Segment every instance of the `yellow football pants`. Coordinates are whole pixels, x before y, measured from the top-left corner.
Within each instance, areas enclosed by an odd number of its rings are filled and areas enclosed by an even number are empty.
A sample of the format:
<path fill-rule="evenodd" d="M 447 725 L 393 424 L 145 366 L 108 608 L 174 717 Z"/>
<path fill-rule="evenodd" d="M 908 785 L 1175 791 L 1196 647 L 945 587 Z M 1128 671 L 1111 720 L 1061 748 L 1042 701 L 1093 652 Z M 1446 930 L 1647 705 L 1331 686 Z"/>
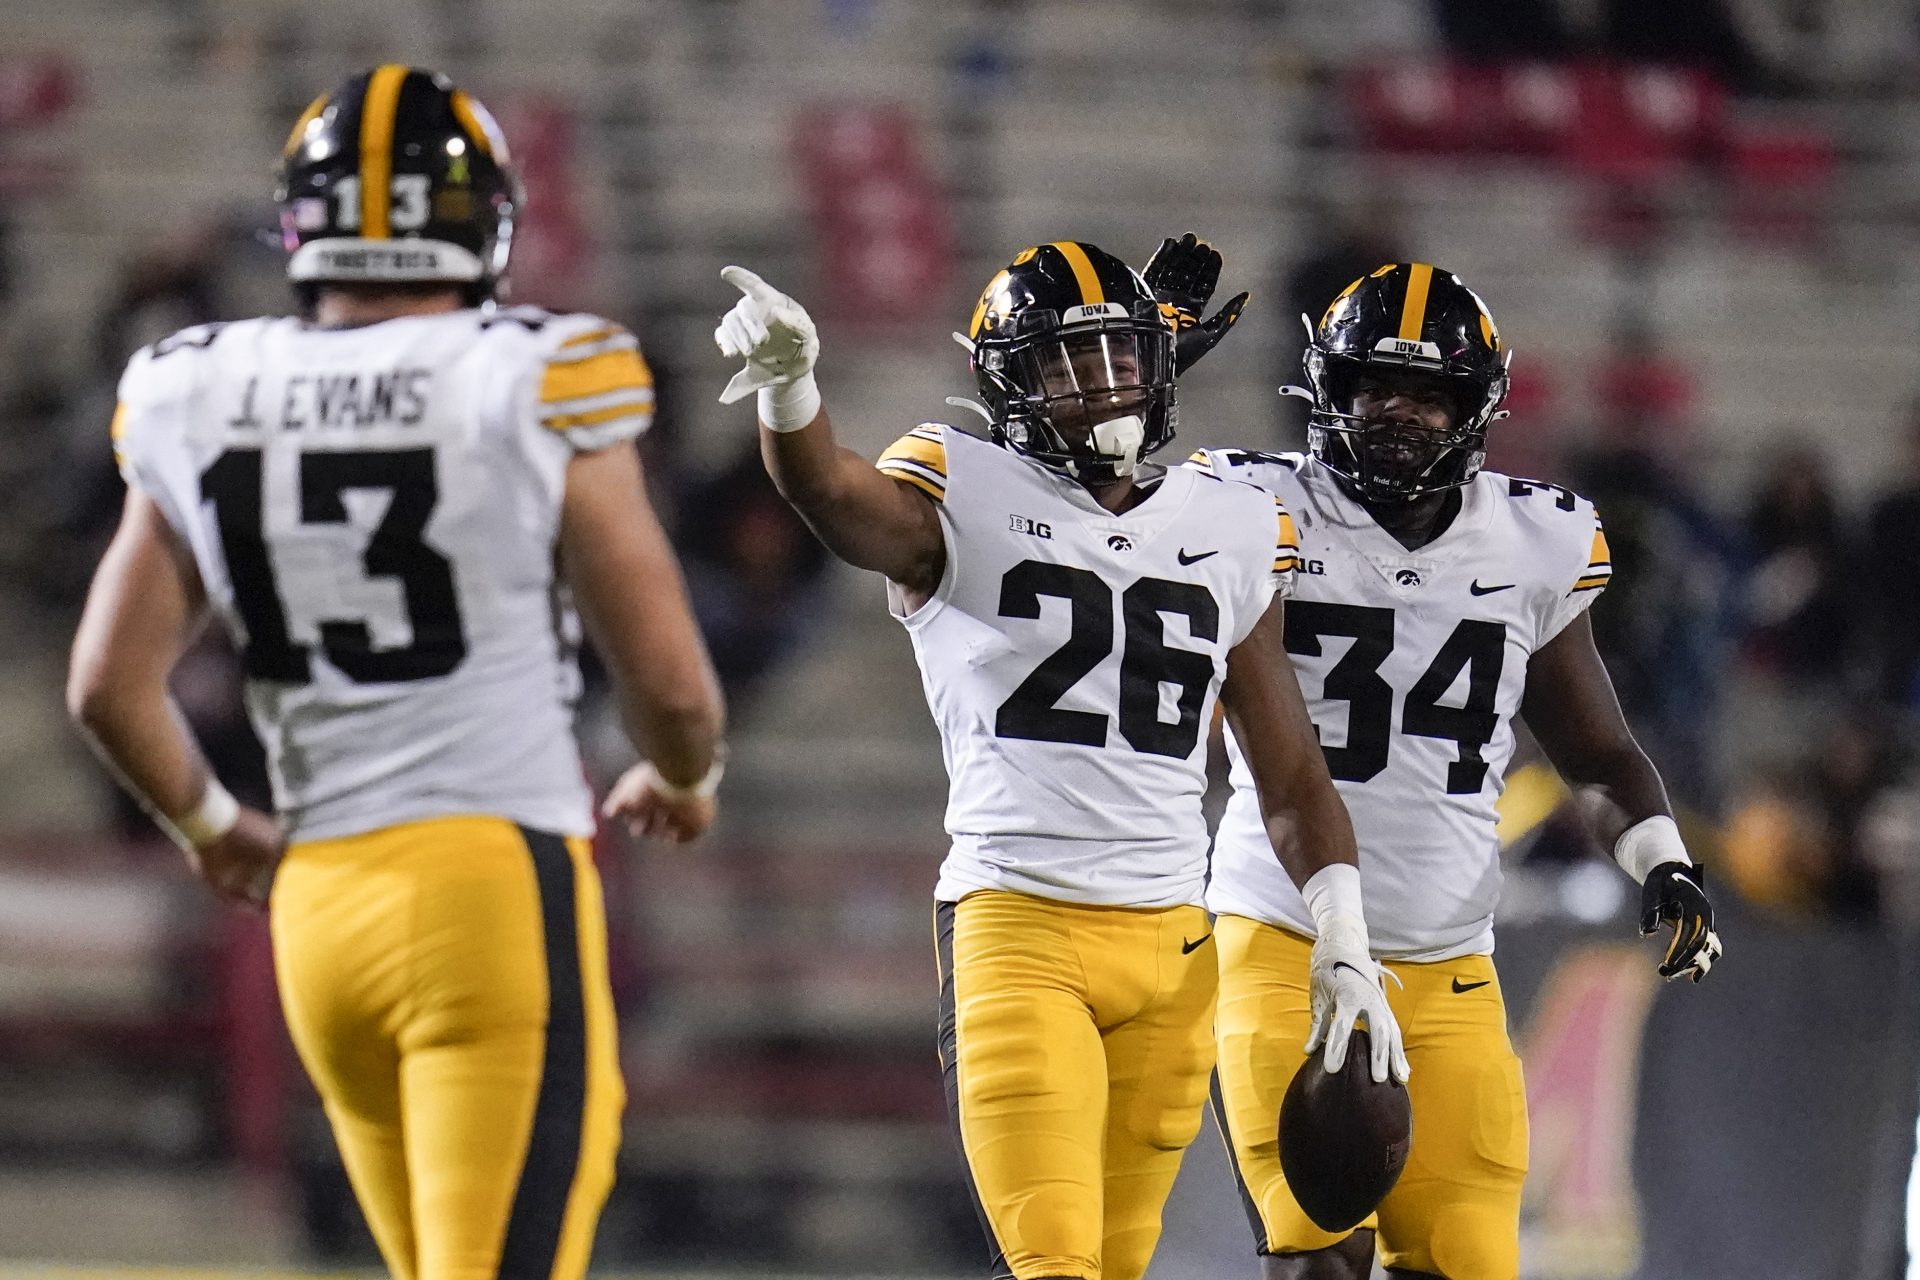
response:
<path fill-rule="evenodd" d="M 522 829 L 497 818 L 459 817 L 406 824 L 348 838 L 296 844 L 286 853 L 271 894 L 271 924 L 281 998 L 294 1043 L 324 1102 L 348 1175 L 389 1269 L 400 1280 L 574 1280 L 585 1273 L 598 1214 L 612 1185 L 623 1095 L 607 966 L 604 906 L 586 841 Z"/>
<path fill-rule="evenodd" d="M 1377 1229 L 1378 1251 L 1384 1265 L 1442 1275 L 1450 1280 L 1513 1280 L 1517 1276 L 1520 1199 L 1528 1158 L 1527 1115 L 1520 1063 L 1509 1041 L 1503 997 L 1491 956 L 1475 955 L 1437 963 L 1386 965 L 1405 986 L 1387 980 L 1386 993 L 1403 1033 L 1411 1074 L 1408 1084 L 1413 1121 L 1411 1150 L 1402 1177 L 1364 1226 Z M 1343 1237 L 1323 1232 L 1306 1217 L 1287 1188 L 1278 1159 L 1278 1113 L 1287 1086 L 1301 1064 L 1309 1023 L 1308 939 L 1230 914 L 1216 921 L 1220 979 L 1216 1105 L 1261 1255 L 1305 1252 L 1330 1246 Z M 1350 1059 L 1346 1070 L 1367 1068 Z"/>
<path fill-rule="evenodd" d="M 1010 892 L 981 892 L 936 909 L 936 935 L 942 994 L 940 1050 L 949 1103 L 998 1276 L 1140 1280 L 1160 1234 L 1162 1208 L 1185 1150 L 1200 1126 L 1213 1054 L 1211 1024 L 1217 975 L 1207 916 L 1199 906 L 1146 910 L 1077 906 Z"/>

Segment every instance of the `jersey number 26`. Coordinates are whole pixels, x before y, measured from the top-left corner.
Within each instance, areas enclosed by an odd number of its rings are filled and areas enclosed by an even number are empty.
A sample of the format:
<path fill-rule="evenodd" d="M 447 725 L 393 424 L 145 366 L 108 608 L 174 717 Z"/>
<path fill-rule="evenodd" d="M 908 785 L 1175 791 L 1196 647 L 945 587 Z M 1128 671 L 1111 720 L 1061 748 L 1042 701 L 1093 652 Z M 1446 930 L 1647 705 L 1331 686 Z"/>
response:
<path fill-rule="evenodd" d="M 1198 743 L 1205 697 L 1215 672 L 1211 655 L 1171 647 L 1165 643 L 1163 614 L 1184 615 L 1194 639 L 1210 643 L 1218 638 L 1219 606 L 1203 585 L 1148 577 L 1137 580 L 1120 595 L 1121 629 L 1124 635 L 1118 713 L 1120 734 L 1135 751 L 1185 759 Z M 1042 596 L 1069 601 L 1071 630 L 1067 642 L 1038 665 L 998 708 L 995 736 L 1097 747 L 1106 745 L 1109 717 L 1103 713 L 1058 708 L 1057 701 L 1113 652 L 1116 643 L 1113 588 L 1091 570 L 1027 559 L 1011 568 L 1002 579 L 999 614 L 1007 618 L 1039 619 Z M 1176 721 L 1160 719 L 1162 684 L 1176 685 Z"/>

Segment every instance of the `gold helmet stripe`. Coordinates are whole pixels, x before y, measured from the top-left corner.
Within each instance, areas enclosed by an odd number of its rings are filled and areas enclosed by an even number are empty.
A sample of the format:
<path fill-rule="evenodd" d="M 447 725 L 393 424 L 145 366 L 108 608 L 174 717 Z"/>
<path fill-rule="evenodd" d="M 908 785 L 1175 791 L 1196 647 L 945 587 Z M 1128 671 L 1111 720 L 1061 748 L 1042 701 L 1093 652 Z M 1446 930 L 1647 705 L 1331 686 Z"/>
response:
<path fill-rule="evenodd" d="M 370 239 L 390 239 L 390 211 L 394 136 L 399 96 L 409 70 L 405 64 L 384 64 L 370 75 L 362 103 L 360 130 L 361 236 Z"/>
<path fill-rule="evenodd" d="M 1397 337 L 1405 341 L 1418 341 L 1423 329 L 1433 269 L 1429 263 L 1410 263 L 1403 309 Z"/>
<path fill-rule="evenodd" d="M 1096 271 L 1084 248 L 1077 241 L 1052 242 L 1052 247 L 1059 251 L 1072 269 L 1082 294 L 1082 303 L 1089 306 L 1105 302 L 1104 291 Z"/>
<path fill-rule="evenodd" d="M 306 129 L 327 107 L 330 95 L 323 93 L 312 101 L 293 125 L 283 149 L 283 157 L 290 157 L 298 146 Z"/>

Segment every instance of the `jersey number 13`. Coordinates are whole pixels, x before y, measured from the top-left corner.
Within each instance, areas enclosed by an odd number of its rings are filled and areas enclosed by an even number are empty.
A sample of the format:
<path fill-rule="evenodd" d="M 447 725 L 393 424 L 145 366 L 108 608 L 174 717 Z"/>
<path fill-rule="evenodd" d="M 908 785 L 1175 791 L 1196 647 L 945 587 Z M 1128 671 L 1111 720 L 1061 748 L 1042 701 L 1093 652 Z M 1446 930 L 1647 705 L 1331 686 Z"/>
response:
<path fill-rule="evenodd" d="M 432 448 L 315 452 L 298 457 L 299 520 L 306 524 L 345 523 L 349 517 L 343 494 L 350 490 L 387 491 L 391 498 L 360 559 L 367 576 L 398 579 L 412 639 L 405 647 L 375 648 L 367 620 L 320 620 L 317 625 L 319 646 L 328 662 L 357 683 L 406 682 L 448 675 L 468 653 L 451 564 L 422 537 L 439 496 Z M 199 476 L 202 500 L 212 505 L 236 606 L 247 633 L 243 663 L 250 678 L 298 684 L 312 680 L 310 647 L 292 641 L 285 605 L 264 531 L 263 456 L 260 449 L 231 449 Z"/>

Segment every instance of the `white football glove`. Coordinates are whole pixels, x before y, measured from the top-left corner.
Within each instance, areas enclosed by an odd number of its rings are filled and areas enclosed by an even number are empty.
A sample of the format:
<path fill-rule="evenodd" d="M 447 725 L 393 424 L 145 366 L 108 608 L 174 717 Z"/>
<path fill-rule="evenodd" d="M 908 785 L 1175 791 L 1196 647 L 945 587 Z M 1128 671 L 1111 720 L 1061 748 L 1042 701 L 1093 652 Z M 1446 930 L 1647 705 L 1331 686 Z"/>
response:
<path fill-rule="evenodd" d="M 1370 1071 L 1375 1083 L 1384 1083 L 1390 1073 L 1404 1084 L 1410 1073 L 1399 1026 L 1389 1006 L 1382 983 L 1383 970 L 1368 954 L 1364 924 L 1342 919 L 1322 928 L 1311 952 L 1309 975 L 1311 1024 L 1305 1052 L 1310 1055 L 1324 1043 L 1324 1069 L 1337 1074 L 1344 1066 L 1355 1024 L 1363 1020 L 1368 1028 L 1371 1054 Z"/>
<path fill-rule="evenodd" d="M 816 326 L 803 307 L 743 267 L 730 265 L 722 269 L 721 277 L 744 294 L 715 329 L 715 340 L 724 356 L 745 360 L 745 366 L 734 375 L 719 398 L 722 403 L 732 404 L 754 392 L 794 384 L 808 378 L 820 352 Z"/>

